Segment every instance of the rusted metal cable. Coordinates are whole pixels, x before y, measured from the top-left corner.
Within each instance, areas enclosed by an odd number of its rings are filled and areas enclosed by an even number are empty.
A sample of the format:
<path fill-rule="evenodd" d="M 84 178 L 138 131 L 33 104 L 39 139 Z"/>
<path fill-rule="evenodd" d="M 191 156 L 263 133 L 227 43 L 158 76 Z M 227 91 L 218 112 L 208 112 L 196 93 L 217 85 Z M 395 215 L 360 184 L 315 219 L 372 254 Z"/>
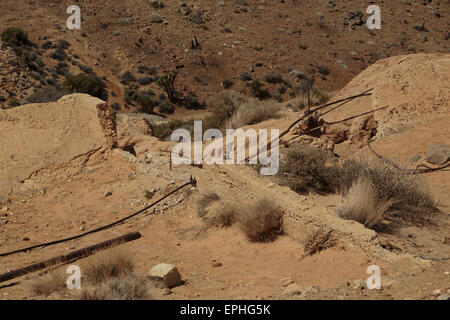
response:
<path fill-rule="evenodd" d="M 132 214 L 111 223 L 83 233 L 63 239 L 52 241 L 45 243 L 39 244 L 5 253 L 1 253 L 0 256 L 6 256 L 40 247 L 44 247 L 65 242 L 83 237 L 87 235 L 101 231 L 110 228 L 131 218 L 147 210 L 181 189 L 189 185 L 196 186 L 197 182 L 196 179 L 191 176 L 190 181 L 178 187 L 161 198 L 144 208 Z"/>
<path fill-rule="evenodd" d="M 142 236 L 139 232 L 132 232 L 119 237 L 96 244 L 79 250 L 73 251 L 68 254 L 52 258 L 48 260 L 36 263 L 29 266 L 14 270 L 4 274 L 0 274 L 0 283 L 37 271 L 59 264 L 70 262 L 89 256 L 98 251 L 112 247 L 120 244 L 138 239 Z"/>
<path fill-rule="evenodd" d="M 378 158 L 385 163 L 386 163 L 397 169 L 408 173 L 415 174 L 420 174 L 433 172 L 437 171 L 450 167 L 450 163 L 444 164 L 443 166 L 437 167 L 431 167 L 425 164 L 421 164 L 416 167 L 416 169 L 408 169 L 402 168 L 394 162 L 383 157 L 374 150 L 370 144 L 372 142 L 368 141 L 367 145 L 370 151 Z M 419 169 L 419 167 L 423 167 L 426 169 Z"/>
<path fill-rule="evenodd" d="M 341 103 L 340 105 L 332 109 L 333 110 L 357 98 L 365 96 L 369 96 L 372 94 L 368 92 L 373 91 L 373 87 L 357 95 L 352 96 L 348 97 L 319 106 L 305 113 L 303 116 L 296 120 L 285 130 L 276 138 L 272 140 L 268 143 L 266 145 L 266 149 L 268 152 L 271 148 L 272 143 L 280 139 L 285 135 L 289 133 L 295 126 L 297 124 L 311 114 L 312 114 L 317 111 L 329 106 Z M 250 156 L 249 156 L 244 160 L 246 161 L 259 155 L 259 150 L 256 155 Z"/>

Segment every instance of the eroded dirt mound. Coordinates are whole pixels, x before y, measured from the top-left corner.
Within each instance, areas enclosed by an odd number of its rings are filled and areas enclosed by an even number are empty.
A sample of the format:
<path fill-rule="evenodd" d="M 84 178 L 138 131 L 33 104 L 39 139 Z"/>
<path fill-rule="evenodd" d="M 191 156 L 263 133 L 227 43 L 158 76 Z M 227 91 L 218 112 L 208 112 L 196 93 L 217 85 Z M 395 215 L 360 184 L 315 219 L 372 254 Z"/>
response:
<path fill-rule="evenodd" d="M 378 61 L 357 76 L 344 88 L 338 94 L 334 99 L 337 100 L 366 91 L 373 87 L 372 95 L 354 100 L 339 109 L 324 116 L 326 121 L 336 121 L 385 106 L 389 107 L 353 121 L 333 128 L 329 132 L 339 143 L 346 140 L 363 143 L 367 140 L 367 136 L 375 136 L 377 139 L 401 132 L 421 124 L 425 124 L 437 119 L 448 116 L 450 96 L 450 54 L 416 54 L 405 56 L 398 56 Z"/>
<path fill-rule="evenodd" d="M 21 182 L 42 169 L 66 163 L 79 156 L 93 152 L 113 143 L 113 139 L 107 131 L 110 124 L 104 102 L 96 98 L 83 94 L 75 94 L 65 96 L 56 102 L 45 104 L 31 104 L 7 110 L 0 110 L 0 193 L 7 193 L 12 189 L 19 186 Z"/>

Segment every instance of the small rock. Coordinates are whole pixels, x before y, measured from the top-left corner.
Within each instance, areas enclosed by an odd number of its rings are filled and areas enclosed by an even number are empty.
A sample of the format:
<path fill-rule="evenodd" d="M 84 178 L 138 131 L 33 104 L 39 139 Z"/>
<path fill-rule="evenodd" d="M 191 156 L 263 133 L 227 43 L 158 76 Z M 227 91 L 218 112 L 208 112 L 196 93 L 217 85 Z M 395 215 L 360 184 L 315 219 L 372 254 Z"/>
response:
<path fill-rule="evenodd" d="M 439 295 L 437 298 L 437 300 L 443 300 L 447 301 L 445 300 L 450 300 L 450 295 L 446 294 L 442 295 Z"/>
<path fill-rule="evenodd" d="M 111 196 L 112 194 L 112 192 L 110 191 L 106 192 L 105 192 L 104 196 L 107 197 Z"/>
<path fill-rule="evenodd" d="M 213 264 L 212 262 L 212 267 L 217 268 L 217 267 L 221 267 L 223 264 L 219 262 L 214 262 Z"/>
<path fill-rule="evenodd" d="M 152 23 L 162 23 L 163 21 L 163 20 L 159 13 L 153 12 L 154 13 L 150 14 L 149 18 L 149 22 Z"/>
<path fill-rule="evenodd" d="M 433 295 L 436 296 L 440 295 L 442 292 L 442 290 L 440 289 L 436 289 L 438 290 L 433 291 Z"/>
<path fill-rule="evenodd" d="M 24 237 L 23 240 L 24 241 L 28 241 L 31 240 L 27 237 Z"/>
<path fill-rule="evenodd" d="M 155 285 L 160 287 L 171 288 L 181 284 L 182 278 L 176 266 L 171 264 L 160 263 L 162 264 L 155 265 L 150 271 L 149 274 L 149 278 L 155 281 Z"/>
<path fill-rule="evenodd" d="M 300 286 L 298 284 L 294 283 L 293 283 L 289 285 L 288 285 L 286 289 L 284 290 L 283 295 L 300 295 L 302 294 L 302 290 Z"/>
<path fill-rule="evenodd" d="M 426 154 L 426 160 L 430 163 L 440 165 L 446 164 L 445 163 L 450 160 L 450 146 L 445 144 L 440 144 L 437 143 L 433 144 L 427 149 Z"/>
<path fill-rule="evenodd" d="M 172 294 L 172 290 L 168 288 L 164 288 L 162 294 L 164 296 Z"/>
<path fill-rule="evenodd" d="M 420 160 L 421 159 L 421 155 L 418 154 L 413 156 L 410 158 L 411 163 L 412 162 L 416 162 Z"/>
<path fill-rule="evenodd" d="M 283 287 L 288 287 L 290 284 L 295 283 L 293 282 L 295 281 L 290 278 L 282 278 L 281 280 Z"/>

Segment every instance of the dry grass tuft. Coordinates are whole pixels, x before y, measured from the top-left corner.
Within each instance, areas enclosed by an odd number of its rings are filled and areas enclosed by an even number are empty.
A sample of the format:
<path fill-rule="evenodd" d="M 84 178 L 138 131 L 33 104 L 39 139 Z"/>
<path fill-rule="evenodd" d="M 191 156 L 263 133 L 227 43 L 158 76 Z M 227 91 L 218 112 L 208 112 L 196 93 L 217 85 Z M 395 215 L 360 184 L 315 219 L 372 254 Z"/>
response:
<path fill-rule="evenodd" d="M 310 98 L 309 102 L 310 104 L 308 107 L 308 92 L 302 91 L 290 102 L 294 108 L 294 110 L 299 111 L 305 109 L 309 107 L 322 105 L 330 100 L 331 96 L 330 94 L 318 88 L 313 87 L 310 92 Z"/>
<path fill-rule="evenodd" d="M 220 198 L 213 190 L 202 195 L 198 201 L 197 202 L 197 206 L 198 216 L 202 217 L 206 215 L 207 212 L 206 209 L 208 205 L 215 201 L 219 200 Z"/>
<path fill-rule="evenodd" d="M 258 200 L 247 208 L 240 210 L 236 216 L 236 219 L 239 224 L 241 229 L 252 242 L 267 242 L 274 241 L 279 235 L 283 233 L 282 223 L 283 213 L 282 209 L 273 202 L 273 201 L 266 198 L 263 198 Z"/>
<path fill-rule="evenodd" d="M 235 223 L 236 221 L 236 217 L 239 210 L 235 205 L 229 203 L 225 203 L 220 206 L 215 215 L 210 218 L 206 217 L 205 218 L 206 224 L 210 227 L 217 227 L 224 228 L 229 227 Z"/>
<path fill-rule="evenodd" d="M 254 124 L 271 118 L 275 118 L 277 114 L 281 109 L 281 105 L 273 101 L 260 101 L 257 99 L 250 99 L 244 103 L 239 105 L 232 115 L 225 123 L 225 128 L 235 129 L 240 128 L 244 126 Z"/>
<path fill-rule="evenodd" d="M 101 252 L 87 260 L 86 266 L 83 268 L 84 274 L 88 280 L 94 283 L 100 283 L 108 279 L 133 274 L 134 264 L 130 255 L 130 254 L 123 249 L 116 248 Z"/>
<path fill-rule="evenodd" d="M 358 161 L 346 161 L 342 167 L 341 180 L 341 184 L 344 188 L 343 193 L 349 190 L 358 179 L 363 178 L 372 185 L 376 197 L 382 201 L 387 201 L 392 200 L 393 202 L 390 207 L 390 211 L 397 210 L 397 215 L 406 219 L 412 222 L 418 222 L 424 218 L 424 214 L 433 212 L 436 207 L 436 202 L 429 188 L 421 176 L 404 170 L 393 167 L 381 161 L 372 162 L 362 159 Z"/>
<path fill-rule="evenodd" d="M 379 198 L 375 189 L 371 182 L 367 178 L 361 177 L 353 183 L 347 194 L 342 197 L 342 201 L 336 208 L 338 215 L 342 218 L 359 222 L 368 228 L 373 228 L 382 221 L 385 214 L 394 203 L 394 199 L 381 199 Z"/>
<path fill-rule="evenodd" d="M 52 271 L 43 276 L 42 278 L 38 279 L 31 283 L 31 290 L 34 294 L 39 295 L 43 295 L 47 296 L 55 292 L 61 291 L 66 289 L 66 280 L 65 276 L 61 270 L 56 271 Z"/>
<path fill-rule="evenodd" d="M 148 291 L 147 281 L 130 274 L 117 277 L 110 278 L 100 283 L 91 291 L 83 290 L 81 295 L 81 299 L 86 300 L 148 300 L 152 298 Z"/>

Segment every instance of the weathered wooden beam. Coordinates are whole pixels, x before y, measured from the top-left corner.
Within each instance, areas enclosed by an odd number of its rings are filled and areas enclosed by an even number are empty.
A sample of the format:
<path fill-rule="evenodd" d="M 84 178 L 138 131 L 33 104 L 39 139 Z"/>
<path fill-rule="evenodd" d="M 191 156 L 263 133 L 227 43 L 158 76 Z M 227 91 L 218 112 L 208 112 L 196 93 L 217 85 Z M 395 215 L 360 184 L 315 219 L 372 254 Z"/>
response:
<path fill-rule="evenodd" d="M 11 271 L 7 273 L 0 275 L 0 283 L 25 275 L 36 271 L 44 269 L 54 265 L 61 264 L 74 261 L 91 255 L 98 251 L 122 244 L 123 243 L 135 240 L 141 237 L 141 234 L 138 232 L 132 232 L 119 237 L 96 244 L 88 247 L 71 252 L 69 254 L 63 255 L 44 261 L 36 263 L 26 267 Z"/>

